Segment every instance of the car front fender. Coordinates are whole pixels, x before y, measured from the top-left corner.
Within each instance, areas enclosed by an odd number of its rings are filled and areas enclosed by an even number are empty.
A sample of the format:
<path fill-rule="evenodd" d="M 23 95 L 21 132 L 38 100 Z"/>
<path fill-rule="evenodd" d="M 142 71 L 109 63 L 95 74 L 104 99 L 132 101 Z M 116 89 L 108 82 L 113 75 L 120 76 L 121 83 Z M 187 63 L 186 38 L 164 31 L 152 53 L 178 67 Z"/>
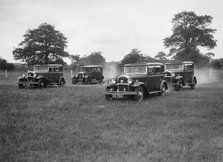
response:
<path fill-rule="evenodd" d="M 135 82 L 132 86 L 135 87 L 144 86 L 146 85 L 142 82 Z"/>
<path fill-rule="evenodd" d="M 175 78 L 176 80 L 183 79 L 183 77 L 181 76 L 176 76 Z"/>
<path fill-rule="evenodd" d="M 41 79 L 45 79 L 44 76 L 40 75 L 38 76 L 34 79 L 40 80 Z"/>

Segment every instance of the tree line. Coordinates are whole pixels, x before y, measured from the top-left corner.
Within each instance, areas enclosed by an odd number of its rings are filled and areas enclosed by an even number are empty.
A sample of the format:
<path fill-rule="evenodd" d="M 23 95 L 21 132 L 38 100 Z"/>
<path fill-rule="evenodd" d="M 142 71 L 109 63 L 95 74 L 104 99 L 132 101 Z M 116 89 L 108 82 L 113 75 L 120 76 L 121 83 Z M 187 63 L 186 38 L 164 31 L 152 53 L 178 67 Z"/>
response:
<path fill-rule="evenodd" d="M 168 37 L 163 39 L 164 47 L 169 48 L 169 52 L 167 54 L 163 52 L 158 52 L 154 58 L 142 53 L 139 49 L 135 48 L 133 49 L 127 54 L 124 57 L 119 63 L 121 66 L 128 63 L 137 63 L 153 61 L 159 61 L 164 62 L 172 60 L 183 61 L 187 60 L 194 61 L 196 66 L 199 67 L 211 66 L 215 68 L 222 68 L 223 64 L 223 59 L 217 59 L 213 60 L 212 58 L 215 54 L 211 52 L 204 54 L 200 53 L 199 47 L 204 47 L 210 50 L 217 46 L 217 40 L 214 39 L 214 34 L 216 30 L 209 27 L 212 22 L 213 17 L 206 15 L 196 15 L 196 13 L 192 11 L 184 11 L 175 15 L 171 22 L 173 26 L 172 29 L 172 34 Z M 26 62 L 29 67 L 35 64 L 40 64 L 55 63 L 66 64 L 62 58 L 66 57 L 70 58 L 72 62 L 71 68 L 77 69 L 84 65 L 91 64 L 104 64 L 106 61 L 103 55 L 100 51 L 92 52 L 88 55 L 83 56 L 70 54 L 65 50 L 67 46 L 67 38 L 59 31 L 55 29 L 55 26 L 45 23 L 39 25 L 39 27 L 35 29 L 28 29 L 24 35 L 24 40 L 19 44 L 17 48 L 14 48 L 12 52 L 15 60 L 19 60 L 23 62 Z"/>

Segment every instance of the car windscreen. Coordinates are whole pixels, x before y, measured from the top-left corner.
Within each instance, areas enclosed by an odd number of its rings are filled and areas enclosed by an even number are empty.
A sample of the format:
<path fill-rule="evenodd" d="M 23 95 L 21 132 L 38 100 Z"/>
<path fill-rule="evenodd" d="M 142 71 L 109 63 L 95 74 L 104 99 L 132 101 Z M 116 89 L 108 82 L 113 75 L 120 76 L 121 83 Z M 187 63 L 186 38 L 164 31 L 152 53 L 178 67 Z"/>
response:
<path fill-rule="evenodd" d="M 133 73 L 137 73 L 144 74 L 148 71 L 145 70 L 147 69 L 146 66 L 127 66 L 125 67 L 124 68 L 124 73 L 126 74 Z"/>
<path fill-rule="evenodd" d="M 34 71 L 47 71 L 48 70 L 48 66 L 34 66 Z"/>
<path fill-rule="evenodd" d="M 166 69 L 167 70 L 182 70 L 183 69 L 183 65 L 181 64 L 169 64 L 165 65 Z"/>

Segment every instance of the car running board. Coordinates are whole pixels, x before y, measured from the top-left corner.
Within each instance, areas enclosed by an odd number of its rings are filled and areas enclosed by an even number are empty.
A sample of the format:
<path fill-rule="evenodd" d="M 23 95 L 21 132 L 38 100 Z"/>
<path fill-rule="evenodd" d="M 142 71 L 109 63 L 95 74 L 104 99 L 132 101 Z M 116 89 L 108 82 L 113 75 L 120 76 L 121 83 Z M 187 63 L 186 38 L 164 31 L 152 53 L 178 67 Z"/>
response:
<path fill-rule="evenodd" d="M 148 94 L 153 94 L 161 92 L 161 90 L 157 91 L 148 92 L 150 93 Z"/>

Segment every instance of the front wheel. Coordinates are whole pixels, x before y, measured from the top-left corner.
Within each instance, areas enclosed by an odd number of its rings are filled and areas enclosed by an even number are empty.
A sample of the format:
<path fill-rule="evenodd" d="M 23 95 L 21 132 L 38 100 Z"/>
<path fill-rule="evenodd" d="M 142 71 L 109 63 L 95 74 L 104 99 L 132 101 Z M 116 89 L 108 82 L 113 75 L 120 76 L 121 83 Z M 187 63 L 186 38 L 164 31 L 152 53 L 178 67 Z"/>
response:
<path fill-rule="evenodd" d="M 40 79 L 38 83 L 39 88 L 45 88 L 46 87 L 46 83 L 45 83 L 44 79 Z"/>
<path fill-rule="evenodd" d="M 175 90 L 178 91 L 182 90 L 183 84 L 182 80 L 180 80 L 182 79 L 178 80 L 176 85 L 175 86 Z"/>
<path fill-rule="evenodd" d="M 85 84 L 90 84 L 91 80 L 90 76 L 89 78 L 88 76 L 85 80 Z"/>
<path fill-rule="evenodd" d="M 144 97 L 144 90 L 142 86 L 140 86 L 136 88 L 135 91 L 136 92 L 135 99 L 139 102 L 143 101 Z"/>
<path fill-rule="evenodd" d="M 21 89 L 26 87 L 22 84 L 18 84 L 18 87 Z"/>

